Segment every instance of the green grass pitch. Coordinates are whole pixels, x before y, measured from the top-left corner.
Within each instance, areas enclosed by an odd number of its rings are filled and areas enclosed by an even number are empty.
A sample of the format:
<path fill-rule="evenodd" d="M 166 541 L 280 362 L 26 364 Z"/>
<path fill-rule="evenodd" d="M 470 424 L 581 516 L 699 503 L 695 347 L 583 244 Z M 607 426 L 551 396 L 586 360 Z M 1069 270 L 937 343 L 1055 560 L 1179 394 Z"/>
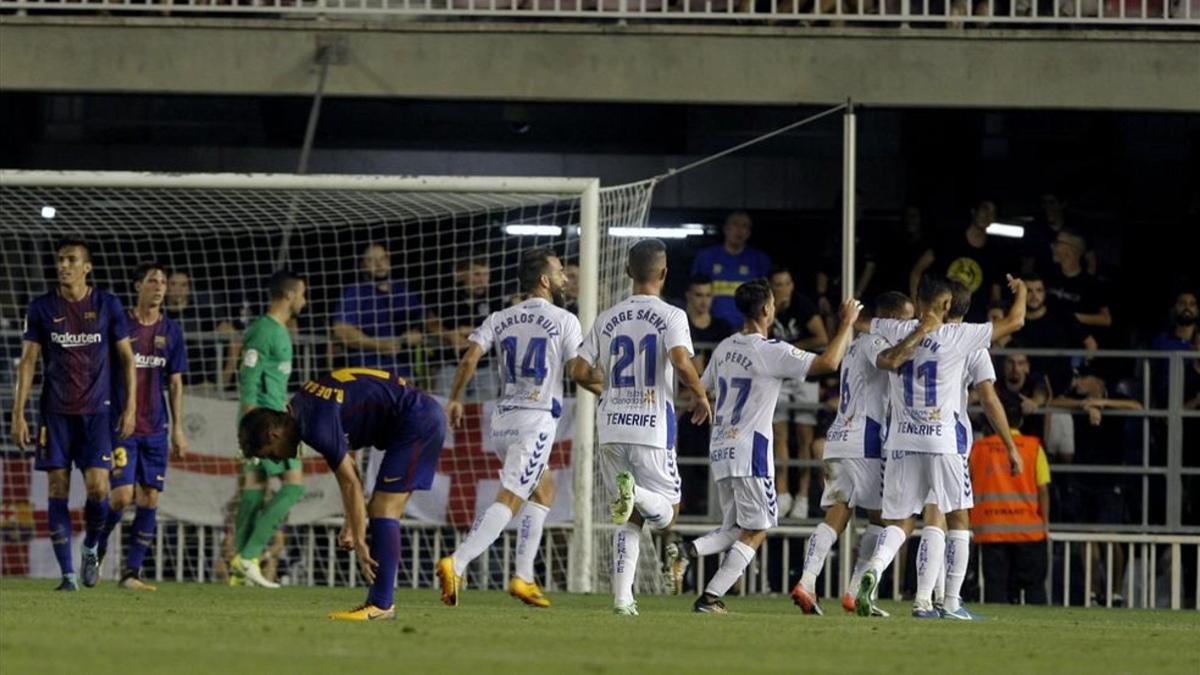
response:
<path fill-rule="evenodd" d="M 442 607 L 434 589 L 398 593 L 398 620 L 372 623 L 334 623 L 325 618 L 328 611 L 356 606 L 365 595 L 362 589 L 288 588 L 277 591 L 192 584 L 163 584 L 157 593 L 125 593 L 110 582 L 72 594 L 53 593 L 53 580 L 4 579 L 0 581 L 0 670 L 6 675 L 86 675 L 170 673 L 239 675 L 243 673 L 333 674 L 458 672 L 479 675 L 494 673 L 721 673 L 729 675 L 752 672 L 1001 673 L 1200 673 L 1200 612 L 1184 612 L 980 606 L 989 619 L 975 624 L 909 619 L 906 606 L 884 603 L 896 616 L 890 619 L 862 619 L 846 615 L 832 602 L 825 617 L 804 616 L 785 598 L 729 597 L 730 616 L 690 614 L 690 597 L 642 596 L 640 617 L 611 616 L 608 596 L 555 594 L 550 610 L 529 609 L 501 592 L 466 591 L 460 608 Z"/>

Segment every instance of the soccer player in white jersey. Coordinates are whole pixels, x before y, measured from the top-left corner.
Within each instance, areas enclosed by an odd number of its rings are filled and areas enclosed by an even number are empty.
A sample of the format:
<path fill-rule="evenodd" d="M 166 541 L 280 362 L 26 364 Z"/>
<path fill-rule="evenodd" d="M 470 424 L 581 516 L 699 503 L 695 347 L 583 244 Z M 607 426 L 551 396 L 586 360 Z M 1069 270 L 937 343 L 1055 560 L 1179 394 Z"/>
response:
<path fill-rule="evenodd" d="M 965 488 L 962 501 L 946 514 L 945 556 L 933 594 L 933 605 L 944 619 L 973 620 L 978 617 L 961 605 L 961 589 L 969 563 L 970 522 L 969 511 L 975 505 L 969 471 L 969 459 L 973 433 L 970 416 L 964 413 L 961 418 L 967 445 L 966 452 L 961 454 Z M 989 423 L 1005 444 L 1013 474 L 1019 476 L 1023 463 L 1011 435 L 1008 418 L 994 386 L 996 376 L 988 349 L 980 349 L 968 356 L 965 365 L 962 410 L 967 410 L 970 389 L 974 386 Z M 947 317 L 948 324 L 961 323 L 970 307 L 971 290 L 960 282 L 952 281 L 952 301 Z M 928 552 L 919 549 L 917 558 L 928 557 Z"/>
<path fill-rule="evenodd" d="M 721 528 L 684 545 L 689 557 L 727 552 L 722 564 L 693 606 L 695 612 L 725 614 L 727 610 L 721 599 L 748 567 L 769 529 L 777 524 L 778 507 L 774 484 L 773 415 L 782 380 L 836 372 L 847 350 L 861 304 L 851 299 L 843 305 L 840 327 L 823 354 L 817 355 L 766 337 L 775 317 L 775 305 L 770 288 L 763 279 L 742 284 L 735 292 L 735 304 L 744 317 L 743 330 L 719 343 L 701 379 L 706 387 L 717 392 L 710 442 L 710 463 L 723 515 Z"/>
<path fill-rule="evenodd" d="M 611 506 L 612 520 L 618 526 L 613 535 L 613 570 L 614 612 L 625 616 L 638 614 L 633 592 L 643 524 L 660 531 L 672 525 L 678 513 L 681 494 L 675 451 L 676 421 L 673 405 L 676 372 L 698 401 L 691 419 L 701 425 L 711 415 L 707 397 L 691 359 L 694 353 L 685 312 L 666 303 L 659 297 L 667 275 L 666 246 L 658 239 L 645 239 L 634 245 L 628 254 L 627 271 L 634 284 L 633 295 L 598 315 L 571 372 L 574 380 L 584 386 L 604 386 L 597 417 L 601 472 L 610 494 L 617 495 Z"/>
<path fill-rule="evenodd" d="M 582 330 L 576 317 L 562 308 L 566 281 L 560 259 L 547 248 L 528 250 L 522 257 L 519 274 L 522 288 L 529 299 L 488 316 L 469 337 L 469 345 L 458 366 L 446 410 L 449 425 L 460 429 L 464 415 L 462 396 L 482 356 L 496 346 L 503 388 L 491 418 L 491 435 L 497 454 L 502 458 L 501 487 L 494 502 L 476 520 L 469 533 L 452 555 L 440 559 L 436 566 L 444 604 L 457 606 L 465 568 L 498 538 L 515 513 L 520 520 L 515 569 L 509 585 L 509 594 L 534 607 L 548 607 L 550 603 L 534 579 L 533 567 L 544 524 L 554 498 L 554 483 L 546 469 L 562 408 L 564 368 L 576 358 Z"/>
<path fill-rule="evenodd" d="M 876 368 L 870 355 L 891 346 L 883 337 L 864 332 L 855 339 L 841 365 L 838 414 L 827 432 L 824 455 L 825 485 L 821 503 L 826 510 L 825 518 L 809 539 L 801 578 L 790 593 L 793 600 L 805 614 L 822 614 L 815 590 L 816 579 L 824 567 L 827 554 L 847 525 L 856 508 L 864 508 L 870 522 L 859 542 L 858 557 L 847 589 L 855 589 L 865 570 L 883 526 L 881 516 L 883 477 L 882 447 L 888 384 L 887 373 Z M 905 294 L 889 291 L 876 299 L 874 317 L 907 320 L 915 315 L 913 303 Z M 854 612 L 854 594 L 848 590 L 841 602 L 846 611 Z M 877 615 L 886 616 L 884 610 L 876 608 Z"/>
<path fill-rule="evenodd" d="M 872 331 L 896 345 L 877 354 L 876 366 L 889 372 L 889 423 L 884 449 L 887 458 L 882 506 L 885 527 L 857 591 L 856 613 L 869 616 L 878 579 L 912 530 L 915 514 L 925 513 L 922 541 L 926 556 L 917 560 L 918 582 L 913 617 L 940 618 L 932 603 L 932 594 L 944 556 L 946 523 L 944 514 L 961 502 L 965 488 L 960 455 L 968 441 L 960 421 L 966 414 L 963 404 L 964 365 L 968 356 L 988 346 L 993 338 L 1010 335 L 1024 324 L 1026 288 L 1022 281 L 1009 277 L 1009 286 L 1017 295 L 1010 312 L 993 324 L 943 324 L 953 297 L 948 280 L 929 278 L 922 280 L 917 299 L 921 321 L 872 320 Z"/>

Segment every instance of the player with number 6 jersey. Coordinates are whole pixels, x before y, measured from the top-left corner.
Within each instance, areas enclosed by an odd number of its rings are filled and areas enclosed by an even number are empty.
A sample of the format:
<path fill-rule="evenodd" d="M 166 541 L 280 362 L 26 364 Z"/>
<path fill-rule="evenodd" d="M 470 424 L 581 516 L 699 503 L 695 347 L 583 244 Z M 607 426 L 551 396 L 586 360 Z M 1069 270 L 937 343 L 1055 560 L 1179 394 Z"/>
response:
<path fill-rule="evenodd" d="M 633 295 L 599 314 L 584 343 L 572 377 L 583 386 L 603 384 L 603 393 L 597 412 L 600 471 L 609 494 L 615 496 L 610 509 L 615 528 L 613 536 L 613 572 L 614 612 L 620 615 L 637 615 L 633 587 L 644 523 L 658 531 L 669 527 L 677 517 L 681 495 L 675 448 L 676 420 L 673 404 L 676 370 L 699 404 L 691 417 L 697 424 L 705 422 L 709 413 L 707 398 L 691 359 L 694 353 L 686 313 L 659 298 L 667 275 L 666 245 L 658 239 L 644 239 L 633 246 L 628 255 L 627 272 L 634 282 Z M 684 572 L 679 558 L 668 559 L 667 570 L 671 583 Z"/>
<path fill-rule="evenodd" d="M 693 607 L 696 612 L 724 614 L 726 610 L 722 598 L 749 565 L 770 528 L 777 524 L 778 506 L 774 488 L 773 419 L 774 406 L 783 380 L 836 372 L 847 351 L 861 304 L 851 299 L 842 304 L 840 324 L 826 351 L 819 356 L 766 337 L 775 317 L 774 297 L 765 281 L 761 280 L 740 285 L 734 298 L 745 319 L 742 331 L 722 341 L 714 352 L 701 380 L 707 388 L 717 392 L 708 456 L 723 515 L 722 527 L 684 546 L 689 557 L 729 552 Z"/>
<path fill-rule="evenodd" d="M 514 515 L 519 519 L 515 572 L 509 583 L 509 594 L 530 606 L 547 607 L 551 604 L 534 579 L 534 564 L 544 525 L 556 492 L 551 473 L 546 471 L 562 408 L 564 369 L 576 357 L 581 340 L 581 328 L 577 318 L 564 309 L 566 280 L 560 259 L 547 248 L 527 250 L 519 263 L 522 288 L 529 299 L 489 315 L 469 337 L 469 345 L 458 366 L 446 411 L 451 425 L 460 428 L 464 415 L 462 396 L 483 355 L 496 348 L 503 386 L 491 418 L 491 433 L 494 449 L 502 460 L 501 487 L 494 502 L 476 520 L 470 532 L 454 552 L 438 561 L 436 568 L 445 605 L 458 605 L 460 588 L 469 563 L 494 543 Z"/>
<path fill-rule="evenodd" d="M 874 361 L 878 352 L 892 346 L 884 337 L 865 332 L 855 339 L 841 365 L 838 413 L 827 433 L 824 454 L 824 471 L 825 485 L 821 503 L 826 512 L 824 520 L 809 538 L 801 577 L 791 592 L 792 601 L 806 614 L 822 614 L 816 591 L 816 578 L 824 568 L 828 553 L 849 522 L 855 508 L 865 509 L 869 522 L 859 542 L 858 555 L 847 589 L 857 588 L 883 526 L 880 514 L 884 472 L 882 452 L 888 384 L 887 373 L 875 368 Z M 902 293 L 888 291 L 875 300 L 875 314 L 877 318 L 911 319 L 914 313 L 912 301 Z M 843 609 L 854 612 L 854 595 L 848 590 L 842 599 Z M 886 616 L 886 611 L 876 608 L 876 615 Z"/>

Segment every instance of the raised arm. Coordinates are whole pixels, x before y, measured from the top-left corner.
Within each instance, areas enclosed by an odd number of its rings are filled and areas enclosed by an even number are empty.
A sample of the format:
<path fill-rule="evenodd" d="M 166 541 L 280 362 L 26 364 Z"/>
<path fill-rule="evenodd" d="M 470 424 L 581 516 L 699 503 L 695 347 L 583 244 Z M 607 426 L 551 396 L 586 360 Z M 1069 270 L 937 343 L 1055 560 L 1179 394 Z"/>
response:
<path fill-rule="evenodd" d="M 40 344 L 25 339 L 18 367 L 11 423 L 13 443 L 23 450 L 32 442 L 32 437 L 25 415 L 25 407 L 31 392 L 34 373 L 41 351 Z"/>
<path fill-rule="evenodd" d="M 809 369 L 809 375 L 821 375 L 833 372 L 838 370 L 852 339 L 855 322 L 863 306 L 857 300 L 851 299 L 843 303 L 841 310 L 841 316 L 838 330 L 825 351 L 814 359 Z"/>
<path fill-rule="evenodd" d="M 914 299 L 917 295 L 917 290 L 922 276 L 935 261 L 935 255 L 933 250 L 929 249 L 924 252 L 914 264 L 910 272 L 909 285 L 909 297 Z"/>
<path fill-rule="evenodd" d="M 1007 281 L 1008 285 L 1015 295 L 1013 303 L 1006 315 L 993 323 L 992 340 L 997 340 L 1017 332 L 1024 326 L 1026 315 L 1026 309 L 1027 287 L 1023 280 L 1007 275 Z"/>

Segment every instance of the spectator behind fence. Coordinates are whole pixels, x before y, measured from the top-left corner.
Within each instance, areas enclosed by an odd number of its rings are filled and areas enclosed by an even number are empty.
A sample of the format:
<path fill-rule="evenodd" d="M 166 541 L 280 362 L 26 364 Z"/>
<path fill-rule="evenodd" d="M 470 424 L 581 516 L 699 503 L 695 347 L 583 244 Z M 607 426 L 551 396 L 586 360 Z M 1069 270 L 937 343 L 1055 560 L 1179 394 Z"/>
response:
<path fill-rule="evenodd" d="M 350 366 L 382 369 L 408 376 L 425 373 L 424 354 L 420 349 L 424 336 L 421 329 L 425 311 L 418 296 L 410 291 L 405 281 L 393 279 L 389 252 L 382 244 L 372 243 L 364 249 L 361 265 L 366 281 L 346 288 L 336 308 L 332 330 L 335 340 L 346 350 L 345 361 Z"/>
<path fill-rule="evenodd" d="M 192 386 L 218 386 L 223 391 L 231 386 L 240 356 L 241 341 L 239 332 L 245 328 L 245 320 L 228 318 L 212 304 L 201 299 L 193 291 L 191 274 L 182 270 L 175 270 L 168 277 L 163 311 L 182 328 L 185 339 L 189 370 L 184 375 L 185 383 Z"/>
<path fill-rule="evenodd" d="M 1028 287 L 1026 322 L 1021 331 L 1015 335 L 1010 346 L 1018 348 L 1052 349 L 1081 348 L 1092 350 L 1097 349 L 1097 343 L 1088 330 L 1072 317 L 1059 315 L 1047 305 L 1044 281 L 1036 274 L 1025 280 Z M 1081 363 L 1083 359 L 1067 357 L 1030 357 L 1031 369 L 1047 376 L 1052 393 L 1066 392 L 1070 387 L 1073 373 L 1073 363 Z M 1047 447 L 1051 455 L 1074 456 L 1074 421 L 1069 414 L 1055 413 L 1050 416 L 1045 438 Z"/>
<path fill-rule="evenodd" d="M 1046 604 L 1047 541 L 1050 519 L 1050 470 L 1046 454 L 1038 437 L 1024 434 L 1014 427 L 1012 438 L 1022 458 L 1022 469 L 1019 475 L 1012 475 L 1006 447 L 995 431 L 974 443 L 969 462 L 975 505 L 969 514 L 976 541 L 980 546 L 984 583 L 984 601 L 990 603 L 1018 603 L 1023 592 L 1027 604 Z M 1004 408 L 1010 425 L 1018 428 L 1023 423 L 1021 402 L 1007 398 Z"/>
<path fill-rule="evenodd" d="M 970 322 L 982 320 L 990 303 L 1002 297 L 1000 291 L 1005 274 L 1016 271 L 1017 264 L 1010 264 L 1012 256 L 1002 243 L 989 239 L 986 229 L 996 218 L 996 206 L 992 201 L 982 200 L 971 212 L 971 219 L 961 236 L 948 236 L 924 252 L 914 265 L 909 276 L 910 295 L 914 298 L 922 275 L 929 271 L 937 276 L 959 281 L 973 292 L 972 311 L 967 317 Z"/>
<path fill-rule="evenodd" d="M 789 479 L 790 429 L 795 423 L 798 457 L 803 460 L 813 459 L 813 430 L 817 423 L 816 410 L 793 410 L 793 404 L 818 404 L 820 400 L 820 384 L 814 381 L 785 379 L 782 384 L 773 419 L 774 445 L 779 516 L 803 519 L 808 517 L 808 488 L 811 481 L 811 469 L 806 467 L 799 470 L 799 478 L 794 497 Z M 775 321 L 770 330 L 770 337 L 786 342 L 806 351 L 822 351 L 829 341 L 825 325 L 816 305 L 804 295 L 797 293 L 791 272 L 785 267 L 776 267 L 770 272 L 769 281 L 776 305 Z"/>
<path fill-rule="evenodd" d="M 428 329 L 439 338 L 440 346 L 433 352 L 437 373 L 436 393 L 449 395 L 460 356 L 468 347 L 468 335 L 491 314 L 504 308 L 503 300 L 491 292 L 491 271 L 486 259 L 461 259 L 454 265 L 453 284 L 428 300 Z M 486 352 L 478 361 L 476 376 L 467 386 L 466 393 L 467 398 L 492 398 L 498 393 L 498 381 L 489 356 Z"/>
<path fill-rule="evenodd" d="M 1017 424 L 1010 419 L 1010 423 L 1020 427 L 1023 433 L 1044 438 L 1047 425 L 1046 419 L 1041 413 L 1049 401 L 1052 391 L 1045 375 L 1031 371 L 1030 359 L 1025 354 L 1015 353 L 1004 357 L 1002 370 L 1004 374 L 1003 384 L 997 391 L 1004 402 L 1012 401 L 1020 407 L 1024 420 L 1023 424 Z"/>
<path fill-rule="evenodd" d="M 1099 281 L 1084 269 L 1083 257 L 1087 251 L 1087 240 L 1078 232 L 1062 229 L 1051 244 L 1056 269 L 1051 271 L 1045 279 L 1047 300 L 1062 315 L 1071 314 L 1080 324 L 1093 328 L 1112 327 L 1113 319 L 1105 290 Z"/>
<path fill-rule="evenodd" d="M 1190 291 L 1184 291 L 1177 294 L 1169 313 L 1168 322 L 1168 329 L 1155 336 L 1150 343 L 1150 348 L 1157 351 L 1188 351 L 1194 349 L 1193 345 L 1200 331 L 1197 327 L 1198 316 L 1200 316 L 1196 294 Z M 1168 361 L 1164 359 L 1154 359 L 1151 366 L 1152 388 L 1156 407 L 1165 407 L 1168 403 Z M 1190 368 L 1185 365 L 1185 372 Z"/>
<path fill-rule="evenodd" d="M 685 297 L 689 328 L 695 351 L 693 361 L 697 372 L 703 372 L 711 353 L 719 342 L 733 333 L 734 329 L 724 320 L 712 315 L 713 289 L 712 281 L 708 276 L 699 275 L 691 277 Z M 708 454 L 710 425 L 708 421 L 701 425 L 694 424 L 691 420 L 691 411 L 694 403 L 684 388 L 679 402 L 678 439 L 679 455 L 706 458 Z M 681 512 L 691 514 L 705 514 L 707 500 L 708 470 L 706 464 L 690 465 L 684 464 L 679 467 L 683 483 L 691 487 L 683 492 Z"/>
<path fill-rule="evenodd" d="M 706 248 L 698 252 L 690 274 L 709 276 L 713 281 L 713 293 L 712 314 L 724 320 L 731 326 L 741 327 L 743 319 L 734 302 L 734 294 L 738 286 L 747 281 L 766 277 L 770 270 L 770 258 L 763 252 L 747 245 L 752 229 L 752 221 L 747 213 L 739 211 L 729 215 L 723 226 L 723 243 Z"/>
<path fill-rule="evenodd" d="M 579 295 L 579 286 L 580 268 L 577 260 L 565 260 L 563 264 L 563 269 L 566 280 L 566 285 L 564 289 L 565 299 L 564 308 L 572 314 L 578 315 L 579 311 L 578 301 Z"/>

